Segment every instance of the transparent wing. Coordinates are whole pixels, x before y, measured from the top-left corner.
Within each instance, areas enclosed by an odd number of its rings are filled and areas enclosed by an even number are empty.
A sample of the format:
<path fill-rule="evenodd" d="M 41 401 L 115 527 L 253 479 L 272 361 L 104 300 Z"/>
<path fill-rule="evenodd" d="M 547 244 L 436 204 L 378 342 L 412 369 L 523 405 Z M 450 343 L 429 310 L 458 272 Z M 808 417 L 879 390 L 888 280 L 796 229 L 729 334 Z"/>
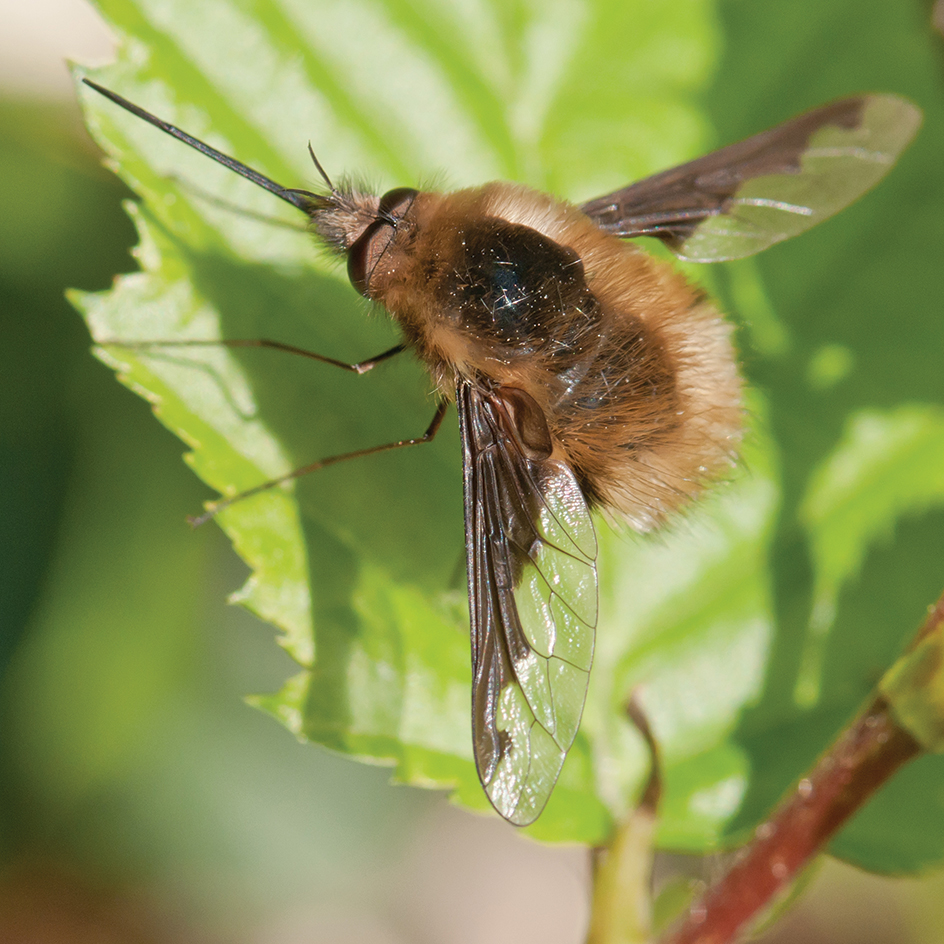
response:
<path fill-rule="evenodd" d="M 487 392 L 462 381 L 457 388 L 457 406 L 463 443 L 465 513 L 471 628 L 473 684 L 472 696 L 474 753 L 480 780 L 495 809 L 510 822 L 524 826 L 534 821 L 545 806 L 577 732 L 587 690 L 597 616 L 596 539 L 587 503 L 570 467 L 550 457 L 551 441 L 541 409 L 526 393 L 508 388 Z"/>
<path fill-rule="evenodd" d="M 885 175 L 914 136 L 921 122 L 921 111 L 902 97 L 882 94 L 843 99 L 807 113 L 760 134 L 587 203 L 580 208 L 604 230 L 625 237 L 648 235 L 660 238 L 681 258 L 698 262 L 722 261 L 751 255 L 818 224 L 858 198 Z"/>

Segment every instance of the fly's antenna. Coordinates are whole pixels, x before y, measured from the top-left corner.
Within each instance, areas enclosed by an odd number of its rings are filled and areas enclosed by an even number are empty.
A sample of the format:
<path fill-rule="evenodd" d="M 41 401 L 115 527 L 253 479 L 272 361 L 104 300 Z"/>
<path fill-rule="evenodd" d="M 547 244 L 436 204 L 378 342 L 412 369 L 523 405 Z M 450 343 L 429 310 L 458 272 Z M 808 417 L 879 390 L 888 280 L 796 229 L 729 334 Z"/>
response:
<path fill-rule="evenodd" d="M 322 166 L 315 153 L 310 142 L 308 144 L 308 151 L 315 166 L 320 175 L 327 185 L 331 193 L 335 194 L 338 192 L 334 185 Z"/>
<path fill-rule="evenodd" d="M 317 195 L 306 191 L 283 187 L 274 181 L 244 164 L 226 155 L 131 102 L 116 93 L 105 88 L 86 78 L 82 78 L 84 83 L 129 112 L 142 119 L 215 161 L 293 205 L 304 212 L 309 213 L 311 208 L 311 201 L 320 199 Z M 327 180 L 316 159 L 316 165 Z"/>

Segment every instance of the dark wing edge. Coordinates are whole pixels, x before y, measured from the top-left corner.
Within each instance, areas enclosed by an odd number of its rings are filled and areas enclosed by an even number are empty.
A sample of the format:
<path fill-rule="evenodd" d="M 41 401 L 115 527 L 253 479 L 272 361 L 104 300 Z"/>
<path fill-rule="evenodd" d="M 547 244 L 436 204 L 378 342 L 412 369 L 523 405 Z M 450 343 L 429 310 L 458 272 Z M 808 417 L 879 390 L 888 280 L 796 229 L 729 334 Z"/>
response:
<path fill-rule="evenodd" d="M 561 461 L 523 445 L 514 407 L 526 403 L 530 423 L 543 415 L 535 402 L 520 390 L 488 391 L 461 380 L 457 386 L 457 405 L 463 449 L 465 521 L 471 633 L 473 751 L 480 781 L 493 807 L 507 820 L 522 827 L 534 821 L 546 805 L 577 732 L 586 696 L 593 651 L 598 605 L 596 565 L 597 545 L 589 508 L 572 470 Z"/>
<path fill-rule="evenodd" d="M 880 181 L 913 139 L 922 121 L 921 110 L 906 99 L 892 94 L 868 94 L 833 102 L 737 143 L 583 204 L 580 209 L 605 231 L 621 237 L 652 236 L 661 239 L 678 257 L 695 262 L 725 261 L 751 255 L 814 226 L 844 208 Z"/>

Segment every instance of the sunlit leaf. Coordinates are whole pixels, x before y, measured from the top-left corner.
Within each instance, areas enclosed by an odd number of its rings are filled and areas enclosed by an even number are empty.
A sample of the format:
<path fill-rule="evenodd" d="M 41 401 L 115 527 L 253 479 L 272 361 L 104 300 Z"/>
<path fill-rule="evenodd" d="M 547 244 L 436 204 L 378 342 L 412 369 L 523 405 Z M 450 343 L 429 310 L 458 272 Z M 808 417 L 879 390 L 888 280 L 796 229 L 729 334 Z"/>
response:
<path fill-rule="evenodd" d="M 666 760 L 660 841 L 675 848 L 708 849 L 755 822 L 866 695 L 934 595 L 937 490 L 911 485 L 916 455 L 894 450 L 900 405 L 910 400 L 916 417 L 939 398 L 943 324 L 930 300 L 941 297 L 941 267 L 927 258 L 943 223 L 925 195 L 941 185 L 940 132 L 928 130 L 879 189 L 828 225 L 713 278 L 746 323 L 747 372 L 764 393 L 750 397 L 751 430 L 737 479 L 659 537 L 628 537 L 599 522 L 600 615 L 595 660 L 583 722 L 549 805 L 531 831 L 546 839 L 600 842 L 632 802 L 649 760 L 622 707 L 636 687 Z M 523 4 L 301 0 L 200 3 L 110 0 L 100 6 L 124 40 L 119 61 L 92 77 L 290 187 L 318 186 L 306 149 L 309 138 L 330 175 L 366 175 L 378 189 L 438 179 L 457 187 L 503 176 L 582 201 L 843 94 L 869 89 L 903 92 L 925 106 L 939 94 L 930 44 L 897 6 L 863 21 L 854 4 L 757 5 L 703 0 Z M 254 572 L 239 598 L 279 628 L 300 669 L 281 692 L 258 701 L 299 734 L 353 756 L 392 763 L 405 782 L 454 789 L 461 803 L 486 807 L 470 755 L 468 646 L 458 440 L 452 419 L 434 444 L 339 466 L 228 508 L 218 519 Z M 145 203 L 134 215 L 142 236 L 141 273 L 121 280 L 111 294 L 80 299 L 99 340 L 270 337 L 352 362 L 382 352 L 397 335 L 384 316 L 375 316 L 303 233 L 231 211 L 223 202 L 292 222 L 291 209 L 85 90 L 82 95 L 93 132 Z M 419 433 L 435 410 L 422 369 L 406 357 L 358 378 L 270 351 L 103 347 L 104 355 L 188 445 L 194 471 L 226 495 L 314 459 Z M 943 856 L 944 842 L 910 846 L 907 832 L 863 838 L 852 824 L 860 861 L 914 868 Z M 855 456 L 862 416 L 882 418 L 889 448 Z M 856 463 L 854 491 L 829 486 L 846 460 Z M 836 51 L 836 25 L 844 17 L 857 23 L 857 34 Z M 883 486 L 873 490 L 867 464 L 884 451 Z M 918 794 L 938 816 L 928 773 L 919 772 Z M 929 456 L 940 446 L 933 423 L 925 441 Z M 711 120 L 695 98 L 711 101 Z"/>

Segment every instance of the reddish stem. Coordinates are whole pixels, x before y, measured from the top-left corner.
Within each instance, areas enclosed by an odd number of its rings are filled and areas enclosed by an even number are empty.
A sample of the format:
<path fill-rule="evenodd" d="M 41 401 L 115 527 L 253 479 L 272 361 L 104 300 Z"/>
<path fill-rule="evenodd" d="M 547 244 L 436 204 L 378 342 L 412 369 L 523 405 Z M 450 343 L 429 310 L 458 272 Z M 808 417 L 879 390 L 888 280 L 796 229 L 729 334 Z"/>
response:
<path fill-rule="evenodd" d="M 685 919 L 663 939 L 663 944 L 729 944 L 793 881 L 797 874 L 858 808 L 893 774 L 922 751 L 920 744 L 894 722 L 883 699 L 878 698 L 850 725 L 765 823 L 757 828 L 754 839 L 738 853 L 729 872 L 691 907 Z"/>
<path fill-rule="evenodd" d="M 790 885 L 800 871 L 887 779 L 925 750 L 915 738 L 896 723 L 885 700 L 879 695 L 843 732 L 762 826 L 757 827 L 754 839 L 737 853 L 730 871 L 691 906 L 686 917 L 662 939 L 661 944 L 729 944 L 750 927 L 762 911 Z M 944 593 L 928 613 L 909 649 L 944 623 Z"/>

